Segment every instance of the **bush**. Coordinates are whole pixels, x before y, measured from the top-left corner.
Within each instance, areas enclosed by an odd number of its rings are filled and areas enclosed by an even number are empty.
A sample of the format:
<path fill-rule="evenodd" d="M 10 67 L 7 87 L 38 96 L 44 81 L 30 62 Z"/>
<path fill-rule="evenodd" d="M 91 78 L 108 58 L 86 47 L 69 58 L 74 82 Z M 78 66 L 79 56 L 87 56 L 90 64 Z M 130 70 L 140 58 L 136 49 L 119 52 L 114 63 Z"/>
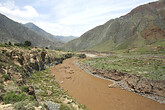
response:
<path fill-rule="evenodd" d="M 7 52 L 4 54 L 9 57 L 11 55 L 9 54 L 11 53 Z"/>
<path fill-rule="evenodd" d="M 69 107 L 63 104 L 62 105 L 61 103 L 60 108 L 59 110 L 70 110 Z"/>
<path fill-rule="evenodd" d="M 7 74 L 3 74 L 2 76 L 5 80 L 6 81 L 10 79 L 10 76 Z"/>
<path fill-rule="evenodd" d="M 0 79 L 0 83 L 3 83 L 3 79 L 1 77 Z"/>
<path fill-rule="evenodd" d="M 22 85 L 24 86 L 21 86 L 21 91 L 24 92 L 28 92 L 28 87 L 26 85 Z"/>
<path fill-rule="evenodd" d="M 26 46 L 31 46 L 31 42 L 29 41 L 25 41 L 24 44 Z"/>
<path fill-rule="evenodd" d="M 34 105 L 31 105 L 27 102 L 19 102 L 14 104 L 14 109 L 17 110 L 35 110 L 33 106 Z"/>
<path fill-rule="evenodd" d="M 24 93 L 17 93 L 13 91 L 9 91 L 11 92 L 7 92 L 5 95 L 4 97 L 3 95 L 3 100 L 5 104 L 18 102 L 23 101 L 27 100 L 26 99 L 30 101 L 34 101 L 34 97 L 30 95 L 26 96 L 26 94 Z"/>
<path fill-rule="evenodd" d="M 22 102 L 19 102 L 14 104 L 14 109 L 17 110 L 26 110 L 25 105 L 26 107 L 26 103 Z"/>
<path fill-rule="evenodd" d="M 8 50 L 2 50 L 1 49 L 2 53 L 4 53 Z"/>
<path fill-rule="evenodd" d="M 8 45 L 12 46 L 12 43 L 10 42 L 9 41 Z"/>
<path fill-rule="evenodd" d="M 3 100 L 5 104 L 12 103 L 16 102 L 23 101 L 26 99 L 26 95 L 24 93 L 20 94 L 19 94 L 15 92 L 11 91 L 12 92 L 7 92 L 3 98 Z"/>
<path fill-rule="evenodd" d="M 2 83 L 0 83 L 0 89 L 4 89 L 4 87 Z"/>
<path fill-rule="evenodd" d="M 18 46 L 24 47 L 24 44 L 20 43 L 16 43 L 13 45 Z"/>

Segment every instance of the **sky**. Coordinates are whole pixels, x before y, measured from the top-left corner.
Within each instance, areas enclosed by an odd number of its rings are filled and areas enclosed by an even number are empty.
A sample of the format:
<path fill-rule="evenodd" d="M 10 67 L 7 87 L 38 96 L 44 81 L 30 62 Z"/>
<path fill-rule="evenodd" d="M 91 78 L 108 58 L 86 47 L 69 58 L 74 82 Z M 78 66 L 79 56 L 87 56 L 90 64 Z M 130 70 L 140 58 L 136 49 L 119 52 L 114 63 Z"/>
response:
<path fill-rule="evenodd" d="M 156 0 L 0 0 L 0 13 L 5 15 L 11 19 L 20 23 L 25 23 L 32 22 L 41 28 L 50 33 L 54 35 L 70 36 L 71 35 L 76 36 L 80 36 L 87 31 L 99 25 L 101 25 L 111 19 L 117 18 L 126 14 L 136 7 L 140 5 L 155 1 L 158 1 Z"/>

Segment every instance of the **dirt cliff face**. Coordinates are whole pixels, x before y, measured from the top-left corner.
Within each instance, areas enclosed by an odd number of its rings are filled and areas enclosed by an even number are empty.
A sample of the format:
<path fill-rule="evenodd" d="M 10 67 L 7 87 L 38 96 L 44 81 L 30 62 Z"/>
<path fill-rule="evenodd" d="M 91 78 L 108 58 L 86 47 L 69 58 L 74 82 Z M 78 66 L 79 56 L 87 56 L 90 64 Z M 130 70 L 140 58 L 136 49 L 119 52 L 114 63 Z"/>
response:
<path fill-rule="evenodd" d="M 52 64 L 57 64 L 62 63 L 62 61 L 67 57 L 71 57 L 66 55 L 60 56 L 51 54 L 45 50 L 37 49 L 26 50 L 16 49 L 12 50 L 3 48 L 3 52 L 0 53 L 3 60 L 2 62 L 1 69 L 2 74 L 10 74 L 12 78 L 13 77 L 17 77 L 14 75 L 20 74 L 25 75 L 25 76 L 36 71 L 38 71 L 42 70 L 46 68 L 46 66 L 50 66 Z M 11 63 L 8 63 L 9 62 Z"/>

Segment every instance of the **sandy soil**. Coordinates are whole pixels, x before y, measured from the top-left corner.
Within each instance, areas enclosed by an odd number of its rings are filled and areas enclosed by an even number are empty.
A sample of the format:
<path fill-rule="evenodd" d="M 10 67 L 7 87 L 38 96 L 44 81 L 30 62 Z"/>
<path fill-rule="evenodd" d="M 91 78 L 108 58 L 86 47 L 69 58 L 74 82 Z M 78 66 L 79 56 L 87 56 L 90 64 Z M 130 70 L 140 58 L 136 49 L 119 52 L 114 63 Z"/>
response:
<path fill-rule="evenodd" d="M 78 67 L 75 63 L 75 62 L 79 60 L 76 59 L 67 59 L 61 64 L 52 67 L 52 74 L 55 74 L 55 78 L 58 83 L 66 90 L 67 90 L 69 94 L 79 101 L 81 103 L 85 105 L 91 110 L 165 110 L 165 104 L 161 104 L 152 100 L 138 95 L 134 93 L 128 91 L 122 90 L 119 88 L 109 88 L 108 85 L 113 83 L 112 82 L 98 78 L 95 77 L 87 73 Z"/>

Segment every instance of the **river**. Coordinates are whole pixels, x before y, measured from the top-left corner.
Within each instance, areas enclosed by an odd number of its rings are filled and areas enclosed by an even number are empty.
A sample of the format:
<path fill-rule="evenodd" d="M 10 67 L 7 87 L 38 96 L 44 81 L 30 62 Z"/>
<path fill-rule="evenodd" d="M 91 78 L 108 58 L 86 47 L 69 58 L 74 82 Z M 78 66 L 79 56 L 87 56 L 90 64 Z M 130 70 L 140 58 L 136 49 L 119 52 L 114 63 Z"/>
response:
<path fill-rule="evenodd" d="M 51 73 L 55 75 L 55 79 L 60 85 L 60 86 L 64 88 L 64 90 L 68 91 L 68 95 L 69 94 L 79 102 L 84 105 L 91 110 L 165 110 L 165 104 L 161 104 L 157 102 L 147 98 L 143 97 L 131 92 L 123 90 L 117 87 L 118 88 L 109 88 L 108 85 L 113 83 L 110 81 L 98 78 L 91 75 L 87 73 L 76 65 L 75 62 L 79 60 L 77 59 L 72 58 L 65 60 L 62 64 L 56 65 L 51 68 Z"/>

